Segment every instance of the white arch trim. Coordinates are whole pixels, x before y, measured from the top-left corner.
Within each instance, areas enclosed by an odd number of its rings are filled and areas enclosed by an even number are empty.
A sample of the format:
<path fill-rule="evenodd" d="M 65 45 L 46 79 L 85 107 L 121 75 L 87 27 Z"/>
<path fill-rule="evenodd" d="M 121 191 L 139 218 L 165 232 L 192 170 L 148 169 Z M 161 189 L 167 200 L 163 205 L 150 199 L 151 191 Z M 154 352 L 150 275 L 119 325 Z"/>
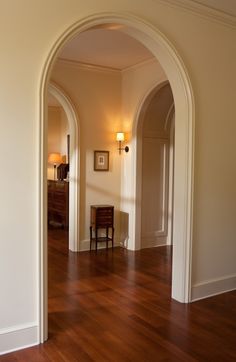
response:
<path fill-rule="evenodd" d="M 135 167 L 133 171 L 135 176 L 135 194 L 134 198 L 135 202 L 135 230 L 134 245 L 130 245 L 131 249 L 135 250 L 139 250 L 141 247 L 141 213 L 142 181 L 142 131 L 145 114 L 148 107 L 154 95 L 163 87 L 169 82 L 165 79 L 164 79 L 154 84 L 145 94 L 141 99 L 138 105 L 136 113 L 134 119 L 132 132 L 133 146 L 134 149 L 133 158 L 134 159 L 132 163 Z"/>
<path fill-rule="evenodd" d="M 40 246 L 39 275 L 39 290 L 40 294 L 39 303 L 40 334 L 42 343 L 47 337 L 47 309 L 46 304 L 47 266 L 45 250 L 46 233 L 45 228 L 46 217 L 44 208 L 46 195 L 45 148 L 46 93 L 53 65 L 60 50 L 73 36 L 94 26 L 109 23 L 119 23 L 129 27 L 128 33 L 149 48 L 159 61 L 166 73 L 172 87 L 176 108 L 176 168 L 178 172 L 175 176 L 175 182 L 178 192 L 175 192 L 174 221 L 174 233 L 176 242 L 173 250 L 172 297 L 181 302 L 186 302 L 190 301 L 192 227 L 193 179 L 194 122 L 194 98 L 188 74 L 182 61 L 175 49 L 164 35 L 153 25 L 131 14 L 110 12 L 96 14 L 81 19 L 63 32 L 53 45 L 44 65 L 40 84 L 39 145 L 39 158 L 38 162 L 40 171 L 39 192 L 39 242 Z M 136 175 L 136 140 L 134 137 L 133 141 L 134 151 L 131 155 L 132 166 L 129 171 L 129 181 L 130 197 L 135 199 L 136 191 L 135 183 Z M 130 237 L 129 248 L 134 249 L 135 243 L 135 201 L 130 205 L 129 230 Z"/>
<path fill-rule="evenodd" d="M 74 252 L 78 251 L 78 245 L 79 207 L 79 200 L 78 183 L 79 177 L 78 173 L 79 167 L 79 143 L 78 145 L 79 125 L 78 118 L 74 107 L 70 99 L 61 88 L 60 88 L 54 83 L 49 83 L 49 93 L 54 96 L 61 105 L 64 110 L 66 114 L 69 126 L 70 142 L 70 180 L 69 187 L 69 249 Z"/>
<path fill-rule="evenodd" d="M 173 240 L 172 285 L 172 297 L 180 302 L 187 303 L 191 301 L 191 279 L 192 257 L 193 195 L 194 169 L 194 142 L 195 120 L 195 107 L 192 89 L 189 77 L 184 65 L 177 52 L 164 35 L 157 31 L 153 35 L 153 28 L 151 31 L 135 38 L 141 41 L 152 51 L 162 66 L 166 74 L 171 86 L 173 94 L 175 106 L 175 167 L 174 174 L 175 186 L 174 195 Z M 139 140 L 137 132 L 138 128 L 138 120 L 142 117 L 144 102 L 150 96 L 157 86 L 156 84 L 141 100 L 135 116 L 132 132 L 132 147 L 133 151 L 131 164 L 133 167 L 133 173 L 132 178 L 134 187 L 130 188 L 131 193 L 133 189 L 132 199 L 136 201 L 133 216 L 134 221 L 130 227 L 130 248 L 134 250 L 140 248 L 140 239 L 141 235 L 139 226 L 141 218 L 140 211 L 137 206 L 140 201 L 136 198 L 141 191 L 137 188 L 141 185 L 136 184 L 136 179 L 139 178 L 137 166 L 137 144 Z"/>
<path fill-rule="evenodd" d="M 134 142 L 133 145 L 136 151 L 134 164 L 135 162 L 136 167 L 134 171 L 136 176 L 135 181 L 135 187 L 136 185 L 135 194 L 135 241 L 134 250 L 139 250 L 141 247 L 141 222 L 142 214 L 141 210 L 142 192 L 142 138 L 142 134 L 143 124 L 145 117 L 146 111 L 151 102 L 153 98 L 158 92 L 162 88 L 169 83 L 167 79 L 163 79 L 154 84 L 145 94 L 140 101 L 136 111 L 133 125 L 132 134 Z M 165 120 L 165 130 L 167 127 L 167 125 L 170 121 L 170 117 L 174 109 L 174 103 L 172 103 Z M 172 222 L 173 218 L 168 217 L 168 240 L 167 244 L 171 244 L 170 230 L 172 230 Z M 173 191 L 171 186 L 173 182 L 173 177 L 172 172 L 169 172 L 169 198 L 172 199 L 172 195 Z M 168 214 L 173 212 L 170 206 L 170 201 L 168 201 Z M 173 157 L 170 157 L 170 163 L 173 162 Z M 171 166 L 170 169 L 172 171 Z"/>

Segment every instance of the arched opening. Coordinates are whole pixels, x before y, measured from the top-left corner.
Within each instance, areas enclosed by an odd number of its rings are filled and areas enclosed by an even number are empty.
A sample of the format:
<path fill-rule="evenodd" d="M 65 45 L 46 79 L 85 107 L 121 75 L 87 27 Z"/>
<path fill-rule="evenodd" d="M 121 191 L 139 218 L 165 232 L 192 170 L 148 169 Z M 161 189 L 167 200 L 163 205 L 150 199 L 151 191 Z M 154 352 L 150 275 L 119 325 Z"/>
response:
<path fill-rule="evenodd" d="M 79 194 L 78 190 L 79 184 L 79 145 L 78 141 L 79 135 L 79 126 L 78 117 L 74 106 L 69 98 L 62 89 L 58 86 L 50 82 L 48 90 L 51 95 L 54 96 L 62 107 L 66 114 L 69 126 L 70 142 L 69 146 L 70 150 L 70 176 L 69 199 L 69 250 L 76 252 L 78 249 L 78 241 L 79 211 L 78 204 L 79 206 Z"/>
<path fill-rule="evenodd" d="M 140 236 L 135 241 L 139 243 L 135 248 L 144 248 L 172 244 L 172 230 L 173 212 L 172 208 L 173 190 L 173 166 L 174 118 L 173 119 L 174 110 L 173 97 L 169 83 L 165 81 L 159 84 L 146 95 L 145 100 L 139 113 L 140 115 L 137 125 L 137 151 L 136 206 L 136 234 Z"/>
<path fill-rule="evenodd" d="M 194 120 L 194 104 L 191 85 L 183 63 L 175 50 L 165 37 L 158 30 L 138 19 L 128 15 L 110 14 L 100 14 L 82 20 L 75 24 L 62 34 L 53 47 L 50 53 L 45 66 L 41 84 L 41 110 L 40 125 L 41 129 L 40 150 L 40 163 L 41 167 L 40 180 L 40 226 L 41 254 L 40 264 L 41 268 L 40 289 L 40 311 L 41 341 L 44 341 L 47 337 L 46 287 L 47 273 L 46 217 L 45 213 L 46 193 L 45 130 L 46 108 L 46 93 L 52 67 L 58 53 L 65 43 L 75 35 L 92 27 L 113 23 L 125 25 L 128 34 L 138 40 L 148 48 L 160 62 L 168 77 L 174 96 L 176 116 L 175 160 L 176 164 L 175 173 L 175 186 L 178 191 L 175 195 L 173 237 L 174 241 L 173 264 L 172 297 L 182 302 L 190 302 L 191 258 L 192 216 L 193 164 L 193 142 Z M 123 166 L 126 171 L 126 181 L 122 190 L 122 208 L 129 216 L 129 233 L 128 248 L 133 250 L 137 247 L 136 240 L 138 236 L 135 223 L 136 215 L 136 190 L 135 183 L 137 170 L 136 169 L 137 125 L 134 124 L 132 133 L 131 146 L 132 151 L 126 159 Z"/>

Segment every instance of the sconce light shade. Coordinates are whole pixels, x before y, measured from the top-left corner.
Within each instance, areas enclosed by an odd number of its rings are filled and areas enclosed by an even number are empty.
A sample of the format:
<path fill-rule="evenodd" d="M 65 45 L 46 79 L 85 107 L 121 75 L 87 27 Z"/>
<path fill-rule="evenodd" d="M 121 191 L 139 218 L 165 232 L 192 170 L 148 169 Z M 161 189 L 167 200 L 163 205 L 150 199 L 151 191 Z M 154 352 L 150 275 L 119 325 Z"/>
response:
<path fill-rule="evenodd" d="M 121 154 L 121 151 L 125 150 L 123 151 L 127 152 L 129 151 L 129 147 L 128 146 L 124 147 L 122 147 L 122 142 L 124 142 L 125 138 L 124 132 L 117 132 L 116 135 L 116 140 L 119 144 L 118 151 L 119 149 L 119 154 Z"/>
<path fill-rule="evenodd" d="M 117 132 L 116 135 L 116 140 L 118 141 L 122 141 L 123 142 L 125 138 L 124 137 L 124 132 Z"/>
<path fill-rule="evenodd" d="M 60 153 L 50 153 L 48 157 L 48 163 L 53 164 L 58 164 L 62 163 L 62 157 Z"/>

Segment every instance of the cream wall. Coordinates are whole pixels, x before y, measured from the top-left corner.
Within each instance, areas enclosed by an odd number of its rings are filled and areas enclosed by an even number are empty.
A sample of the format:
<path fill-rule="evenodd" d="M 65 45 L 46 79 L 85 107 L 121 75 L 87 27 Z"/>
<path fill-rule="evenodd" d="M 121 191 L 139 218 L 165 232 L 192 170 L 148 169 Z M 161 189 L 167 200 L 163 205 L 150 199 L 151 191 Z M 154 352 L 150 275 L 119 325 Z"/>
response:
<path fill-rule="evenodd" d="M 112 204 L 115 208 L 115 241 L 119 244 L 120 212 L 120 163 L 121 159 L 117 150 L 117 145 L 115 139 L 115 133 L 121 128 L 121 79 L 120 72 L 114 71 L 110 71 L 77 65 L 73 63 L 64 61 L 58 61 L 53 69 L 52 78 L 53 82 L 60 85 L 71 99 L 75 106 L 79 115 L 80 139 L 80 178 L 79 182 L 80 192 L 80 211 L 79 234 L 79 250 L 89 249 L 90 205 L 97 204 Z M 100 172 L 94 171 L 94 150 L 106 150 L 110 152 L 110 166 L 108 172 Z"/>
<path fill-rule="evenodd" d="M 1 207 L 0 228 L 1 232 L 0 251 L 0 283 L 1 287 L 0 310 L 0 352 L 39 342 L 39 225 L 38 221 L 39 207 L 38 191 L 39 187 L 39 93 L 41 76 L 46 59 L 54 43 L 66 28 L 78 20 L 98 12 L 115 12 L 132 14 L 151 24 L 162 32 L 176 48 L 187 68 L 193 88 L 196 104 L 194 213 L 192 281 L 196 297 L 204 296 L 203 287 L 209 283 L 219 282 L 219 291 L 223 291 L 222 281 L 231 279 L 231 285 L 235 287 L 236 265 L 235 221 L 236 205 L 235 182 L 236 178 L 235 157 L 236 150 L 235 137 L 236 132 L 235 111 L 236 78 L 235 67 L 236 52 L 235 41 L 236 34 L 235 26 L 228 26 L 212 18 L 188 11 L 158 0 L 108 0 L 95 1 L 69 0 L 12 1 L 1 0 L 0 33 L 1 55 L 0 77 L 1 81 L 0 98 L 0 149 L 2 156 L 2 167 L 5 176 L 1 178 Z M 102 147 L 99 138 L 91 135 L 91 129 L 86 127 L 84 135 L 91 142 L 80 156 L 83 164 L 87 158 L 91 165 L 93 146 Z M 112 151 L 111 135 L 114 130 L 114 123 L 104 130 L 104 121 L 100 117 L 101 127 L 97 126 L 93 131 L 106 133 L 107 141 Z M 101 174 L 95 174 L 94 181 L 86 185 L 94 190 L 95 199 L 98 191 L 94 189 L 94 185 Z M 90 108 L 87 116 L 88 126 L 95 115 Z M 124 125 L 127 131 L 131 131 L 132 119 Z M 93 172 L 88 167 L 85 174 L 91 178 Z M 85 179 L 81 179 L 81 189 L 85 189 Z M 105 192 L 113 194 L 113 187 L 109 188 Z M 128 201 L 128 189 L 123 193 Z M 70 94 L 70 87 L 67 83 L 65 88 Z M 117 115 L 113 111 L 107 118 Z M 85 230 L 80 231 L 85 237 Z M 112 104 L 115 109 L 120 106 Z M 125 210 L 130 209 L 126 203 Z M 130 160 L 131 152 L 126 161 Z M 210 293 L 205 289 L 206 296 Z"/>

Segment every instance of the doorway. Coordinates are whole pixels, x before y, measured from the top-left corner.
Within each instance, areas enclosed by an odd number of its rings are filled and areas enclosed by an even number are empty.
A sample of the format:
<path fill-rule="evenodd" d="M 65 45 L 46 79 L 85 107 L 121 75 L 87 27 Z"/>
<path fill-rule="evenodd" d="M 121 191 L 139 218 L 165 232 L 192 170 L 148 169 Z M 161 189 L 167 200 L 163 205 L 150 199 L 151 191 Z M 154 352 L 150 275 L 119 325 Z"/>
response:
<path fill-rule="evenodd" d="M 172 244 L 172 228 L 173 212 L 172 208 L 173 188 L 173 177 L 172 173 L 173 167 L 173 148 L 172 146 L 174 134 L 171 130 L 173 127 L 173 114 L 174 110 L 173 103 L 173 96 L 169 82 L 165 82 L 153 90 L 151 97 L 147 97 L 141 119 L 138 122 L 139 141 L 140 153 L 138 149 L 137 154 L 141 156 L 137 160 L 137 168 L 141 168 L 140 178 L 137 179 L 138 187 L 141 193 L 138 197 L 141 201 L 140 205 L 141 219 L 141 248 L 155 247 L 163 245 Z"/>
<path fill-rule="evenodd" d="M 45 165 L 44 157 L 45 151 L 44 147 L 45 137 L 44 121 L 45 117 L 45 93 L 47 88 L 49 76 L 58 51 L 70 39 L 76 34 L 92 27 L 115 23 L 126 27 L 126 31 L 132 36 L 148 47 L 159 60 L 167 75 L 173 91 L 176 108 L 176 137 L 175 148 L 176 168 L 175 172 L 176 180 L 176 188 L 178 192 L 178 199 L 175 196 L 173 237 L 175 249 L 173 257 L 172 297 L 182 302 L 188 302 L 190 298 L 191 262 L 192 209 L 193 149 L 194 105 L 190 81 L 182 62 L 176 51 L 158 30 L 131 16 L 117 15 L 99 15 L 78 22 L 65 32 L 56 43 L 49 56 L 42 79 L 41 98 L 42 115 L 41 124 L 43 137 L 40 144 L 42 157 L 41 162 L 41 183 L 44 187 L 41 199 L 41 210 L 45 210 Z M 126 177 L 127 183 L 123 184 L 122 193 L 123 200 L 122 205 L 123 211 L 129 213 L 129 235 L 128 248 L 132 250 L 139 248 L 139 242 L 136 216 L 137 212 L 137 205 L 136 188 L 133 187 L 137 172 L 136 167 L 137 127 L 137 118 L 132 127 L 130 156 L 126 158 L 123 166 L 126 171 Z M 41 277 L 41 340 L 44 341 L 47 337 L 45 326 L 45 286 L 46 264 L 45 259 L 46 253 L 45 222 L 41 221 L 41 243 L 43 251 L 40 262 L 42 272 Z M 137 117 L 139 112 L 140 106 L 137 111 Z"/>
<path fill-rule="evenodd" d="M 74 106 L 72 102 L 66 93 L 57 85 L 51 82 L 49 85 L 48 90 L 49 94 L 56 99 L 58 103 L 62 108 L 64 113 L 65 113 L 68 124 L 69 143 L 67 143 L 68 150 L 69 156 L 69 184 L 68 191 L 69 195 L 68 206 L 69 219 L 68 226 L 69 250 L 76 252 L 78 250 L 79 218 L 79 190 L 78 192 L 79 184 L 79 160 L 80 162 L 79 153 L 79 121 L 77 113 Z"/>

